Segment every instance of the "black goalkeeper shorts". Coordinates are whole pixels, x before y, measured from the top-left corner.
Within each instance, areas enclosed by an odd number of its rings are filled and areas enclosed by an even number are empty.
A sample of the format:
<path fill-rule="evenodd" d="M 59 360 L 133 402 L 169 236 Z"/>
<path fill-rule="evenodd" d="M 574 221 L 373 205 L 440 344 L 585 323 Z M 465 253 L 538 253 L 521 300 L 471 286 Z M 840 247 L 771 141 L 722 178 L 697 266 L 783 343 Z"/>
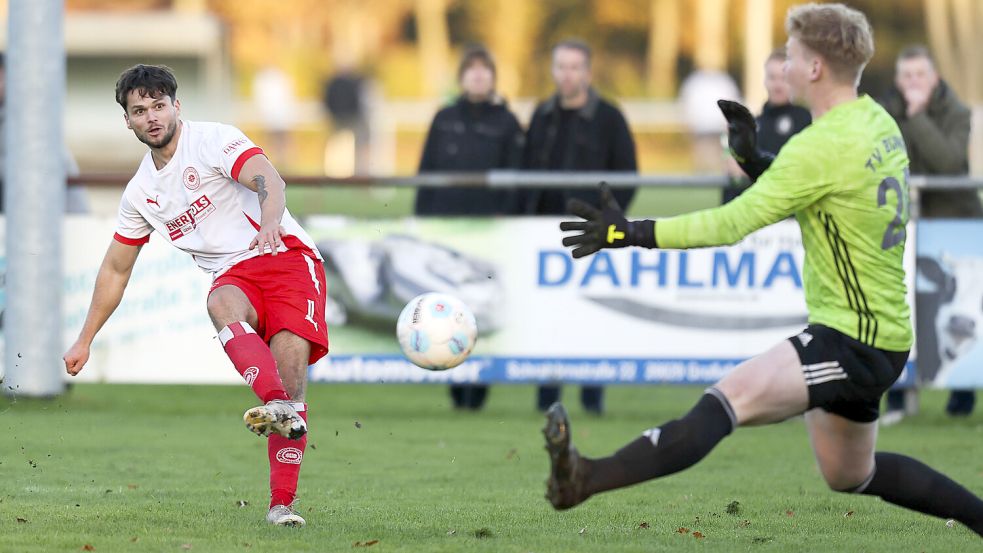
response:
<path fill-rule="evenodd" d="M 896 352 L 874 348 L 831 328 L 821 325 L 809 325 L 803 332 L 789 339 L 798 354 L 808 389 L 810 409 L 818 407 L 856 422 L 866 423 L 876 421 L 879 415 L 879 406 L 882 395 L 897 380 L 905 366 L 910 351 Z"/>

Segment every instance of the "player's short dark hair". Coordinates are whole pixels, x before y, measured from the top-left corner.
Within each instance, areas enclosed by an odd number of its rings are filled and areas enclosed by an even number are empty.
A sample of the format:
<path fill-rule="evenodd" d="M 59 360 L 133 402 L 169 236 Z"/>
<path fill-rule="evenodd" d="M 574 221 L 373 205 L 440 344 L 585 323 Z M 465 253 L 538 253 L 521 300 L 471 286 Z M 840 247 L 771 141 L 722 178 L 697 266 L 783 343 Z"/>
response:
<path fill-rule="evenodd" d="M 592 49 L 587 43 L 579 39 L 569 38 L 561 41 L 555 44 L 552 49 L 552 54 L 555 54 L 558 49 L 570 49 L 579 51 L 584 55 L 588 67 L 591 67 L 592 55 Z"/>
<path fill-rule="evenodd" d="M 925 58 L 934 66 L 936 66 L 934 57 L 926 46 L 921 44 L 913 44 L 905 47 L 900 51 L 897 57 L 897 61 L 919 58 Z"/>
<path fill-rule="evenodd" d="M 494 77 L 497 74 L 495 61 L 490 51 L 483 46 L 479 45 L 474 45 L 467 48 L 462 56 L 458 69 L 457 75 L 459 80 L 470 66 L 476 62 L 481 63 L 490 69 Z"/>
<path fill-rule="evenodd" d="M 155 100 L 168 95 L 172 100 L 176 99 L 177 82 L 173 72 L 169 67 L 162 65 L 152 65 L 138 64 L 124 71 L 120 76 L 116 84 L 116 101 L 126 112 L 128 94 L 132 91 L 137 91 L 141 97 L 149 96 Z"/>

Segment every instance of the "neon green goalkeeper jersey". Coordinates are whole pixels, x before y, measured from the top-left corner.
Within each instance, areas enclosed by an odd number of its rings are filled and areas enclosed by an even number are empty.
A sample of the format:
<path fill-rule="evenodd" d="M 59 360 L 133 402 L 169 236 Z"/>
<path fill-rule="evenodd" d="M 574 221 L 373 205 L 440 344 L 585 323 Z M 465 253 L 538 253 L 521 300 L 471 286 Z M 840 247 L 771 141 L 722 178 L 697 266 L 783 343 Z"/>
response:
<path fill-rule="evenodd" d="M 687 248 L 733 244 L 756 230 L 794 214 L 801 228 L 805 256 L 803 282 L 810 323 L 828 326 L 876 348 L 895 351 L 909 350 L 913 340 L 902 262 L 908 217 L 907 154 L 900 130 L 890 115 L 867 95 L 852 101 L 836 106 L 788 141 L 771 165 L 745 193 L 724 206 L 656 221 L 656 240 L 660 248 Z"/>

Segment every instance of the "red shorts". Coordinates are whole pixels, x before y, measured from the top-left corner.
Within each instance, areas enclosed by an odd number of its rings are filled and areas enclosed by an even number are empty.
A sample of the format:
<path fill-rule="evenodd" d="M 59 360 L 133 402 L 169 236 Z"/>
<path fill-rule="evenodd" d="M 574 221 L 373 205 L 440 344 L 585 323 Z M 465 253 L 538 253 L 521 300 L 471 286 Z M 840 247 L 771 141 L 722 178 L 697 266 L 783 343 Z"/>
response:
<path fill-rule="evenodd" d="M 323 265 L 310 251 L 291 249 L 273 256 L 268 254 L 251 258 L 236 264 L 215 280 L 209 293 L 219 287 L 227 285 L 235 286 L 244 292 L 257 313 L 258 321 L 256 331 L 268 344 L 274 335 L 281 331 L 286 330 L 309 341 L 312 345 L 308 364 L 313 364 L 328 353 L 328 332 L 325 320 L 326 282 Z"/>

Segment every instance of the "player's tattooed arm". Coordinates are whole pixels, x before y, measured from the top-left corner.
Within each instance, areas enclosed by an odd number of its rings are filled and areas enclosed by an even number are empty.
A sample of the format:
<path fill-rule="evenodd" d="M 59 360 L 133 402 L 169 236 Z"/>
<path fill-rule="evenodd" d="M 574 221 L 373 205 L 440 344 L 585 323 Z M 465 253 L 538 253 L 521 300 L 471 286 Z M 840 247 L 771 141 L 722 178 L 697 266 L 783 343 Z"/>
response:
<path fill-rule="evenodd" d="M 260 207 L 264 204 L 269 195 L 267 188 L 265 176 L 261 175 L 256 175 L 250 180 L 255 186 L 257 190 L 259 201 Z"/>
<path fill-rule="evenodd" d="M 259 228 L 256 236 L 251 242 L 249 248 L 253 249 L 258 247 L 261 253 L 271 253 L 275 255 L 282 243 L 282 236 L 286 233 L 280 223 L 285 211 L 285 183 L 266 157 L 262 155 L 254 155 L 244 163 L 238 177 L 238 182 L 256 193 L 260 210 Z"/>

